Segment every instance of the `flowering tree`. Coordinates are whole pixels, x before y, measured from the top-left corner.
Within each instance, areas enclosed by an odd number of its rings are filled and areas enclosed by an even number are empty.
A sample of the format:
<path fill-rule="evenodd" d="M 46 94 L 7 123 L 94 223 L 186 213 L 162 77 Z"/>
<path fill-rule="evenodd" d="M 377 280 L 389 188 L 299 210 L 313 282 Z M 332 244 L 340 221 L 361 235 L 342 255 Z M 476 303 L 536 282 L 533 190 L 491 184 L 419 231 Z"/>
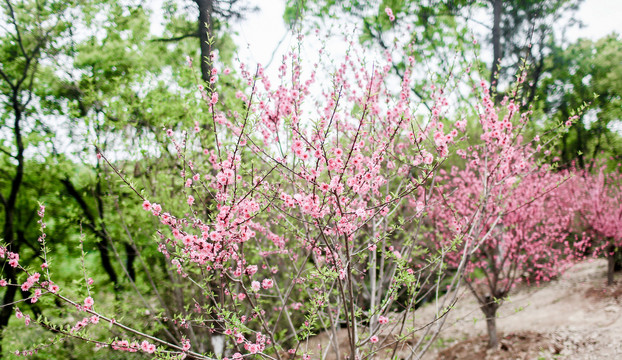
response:
<path fill-rule="evenodd" d="M 585 230 L 596 253 L 603 251 L 608 261 L 607 282 L 609 286 L 614 283 L 615 254 L 622 243 L 622 193 L 620 189 L 622 185 L 622 174 L 618 171 L 606 172 L 605 166 L 601 168 L 597 174 L 592 174 L 587 171 L 581 171 L 581 176 L 577 176 L 573 193 L 578 210 L 578 217 L 579 227 Z"/>
<path fill-rule="evenodd" d="M 446 128 L 442 119 L 451 115 L 446 87 L 430 87 L 434 104 L 428 117 L 416 116 L 418 108 L 412 100 L 410 75 L 415 59 L 406 56 L 406 68 L 399 91 L 392 93 L 386 86 L 391 65 L 366 66 L 353 50 L 331 76 L 332 83 L 318 99 L 310 96 L 316 72 L 304 75 L 297 53 L 284 59 L 275 86 L 259 67 L 254 74 L 242 65 L 241 74 L 250 89 L 236 93 L 240 110 L 224 112 L 218 92 L 201 86 L 198 90 L 208 105 L 214 144 L 203 144 L 204 123 L 185 133 L 165 130 L 178 157 L 185 190 L 178 198 L 147 196 L 101 154 L 140 201 L 143 210 L 159 222 L 154 244 L 184 285 L 178 298 L 184 309 L 175 315 L 150 315 L 160 321 L 173 322 L 177 330 L 170 341 L 141 331 L 102 313 L 86 270 L 83 285 L 88 293 L 78 301 L 52 279 L 45 232 L 40 239 L 43 257 L 40 271 L 20 266 L 18 254 L 1 246 L 0 256 L 8 259 L 9 267 L 23 271 L 21 282 L 3 281 L 0 285 L 32 290 L 31 304 L 46 294 L 77 309 L 83 319 L 64 328 L 45 318 L 31 319 L 16 308 L 16 315 L 28 324 L 33 321 L 64 336 L 74 337 L 114 350 L 200 359 L 227 358 L 239 359 L 249 355 L 272 359 L 322 357 L 331 352 L 338 358 L 393 357 L 398 353 L 420 354 L 428 348 L 441 327 L 407 325 L 406 321 L 424 295 L 419 289 L 438 290 L 446 260 L 457 268 L 445 291 L 454 299 L 463 271 L 482 265 L 467 260 L 489 249 L 488 243 L 499 251 L 506 245 L 526 240 L 531 228 L 518 229 L 529 214 L 523 209 L 535 209 L 548 189 L 529 177 L 535 169 L 529 147 L 523 145 L 512 121 L 519 108 L 510 100 L 505 109 L 495 109 L 483 83 L 482 145 L 476 146 L 464 184 L 481 200 L 467 204 L 448 234 L 454 241 L 422 246 L 419 240 L 427 212 L 434 203 L 467 202 L 468 192 L 460 193 L 448 184 L 436 187 L 438 168 L 452 152 L 468 122 L 461 120 Z M 507 245 L 508 261 L 523 261 L 540 267 L 544 260 L 522 254 L 525 250 Z M 116 329 L 115 337 L 101 338 L 89 331 L 104 321 Z M 520 268 L 493 276 L 505 278 L 494 285 L 504 288 L 522 273 Z M 321 331 L 331 336 L 320 348 L 309 348 L 309 338 Z M 441 322 L 450 302 L 444 304 L 428 323 Z M 212 77 L 227 76 L 229 71 L 212 67 Z M 552 225 L 537 231 L 555 235 Z M 508 235 L 495 232 L 497 225 L 506 227 Z M 451 225 L 439 220 L 439 231 Z M 172 211 L 181 203 L 184 211 Z M 385 63 L 393 63 L 389 52 Z M 44 209 L 40 209 L 42 231 Z M 493 265 L 502 259 L 492 256 Z M 347 336 L 339 336 L 343 327 Z"/>
<path fill-rule="evenodd" d="M 398 93 L 393 95 L 384 85 L 390 66 L 366 68 L 363 60 L 348 56 L 332 78 L 332 87 L 324 93 L 316 114 L 310 114 L 305 105 L 315 74 L 303 79 L 298 57 L 292 53 L 289 73 L 284 60 L 276 87 L 258 68 L 254 76 L 242 66 L 242 74 L 251 90 L 237 93 L 241 112 L 220 112 L 219 93 L 199 87 L 209 107 L 215 144 L 202 144 L 199 124 L 187 134 L 166 130 L 179 159 L 186 188 L 182 200 L 186 207 L 185 213 L 173 213 L 171 199 L 148 198 L 125 176 L 118 173 L 141 201 L 143 209 L 160 222 L 155 245 L 187 286 L 181 297 L 187 309 L 171 317 L 158 316 L 157 320 L 174 322 L 179 331 L 173 342 L 140 331 L 101 313 L 87 273 L 83 284 L 89 294 L 77 302 L 54 281 L 48 269 L 53 264 L 43 257 L 42 272 L 20 266 L 18 254 L 3 246 L 0 256 L 7 258 L 10 268 L 23 270 L 25 279 L 17 283 L 3 281 L 2 286 L 21 287 L 34 293 L 27 301 L 36 302 L 43 295 L 53 296 L 84 314 L 83 319 L 66 328 L 40 317 L 36 322 L 61 334 L 78 338 L 117 350 L 206 359 L 226 357 L 241 358 L 243 353 L 278 359 L 296 354 L 306 357 L 331 352 L 351 358 L 387 351 L 392 354 L 404 350 L 406 341 L 413 345 L 408 352 L 419 353 L 427 338 L 412 343 L 415 330 L 404 323 L 409 311 L 404 311 L 401 322 L 386 315 L 395 309 L 412 310 L 418 299 L 418 289 L 435 267 L 415 270 L 411 265 L 420 252 L 404 233 L 423 216 L 427 194 L 431 194 L 436 169 L 446 156 L 458 132 L 454 129 L 433 142 L 431 122 L 416 119 L 407 76 Z M 347 331 L 347 349 L 340 348 L 338 335 L 323 349 L 306 348 L 308 339 L 319 330 L 334 334 L 344 326 Z M 106 339 L 90 337 L 89 329 L 104 321 L 116 326 L 124 334 Z M 412 200 L 419 208 L 406 218 L 397 212 Z M 383 329 L 400 325 L 397 337 L 386 337 Z M 16 309 L 16 314 L 28 324 L 35 320 Z M 212 76 L 227 76 L 229 71 L 212 68 Z M 45 235 L 41 235 L 42 254 L 48 254 Z M 210 332 L 211 344 L 201 335 L 204 328 Z M 407 294 L 408 301 L 399 301 L 401 294 Z M 40 210 L 42 230 L 44 209 Z"/>
<path fill-rule="evenodd" d="M 498 309 L 515 283 L 524 279 L 538 283 L 547 280 L 561 272 L 572 257 L 566 238 L 573 213 L 568 203 L 556 195 L 557 188 L 565 181 L 566 173 L 554 172 L 547 166 L 538 166 L 534 159 L 540 146 L 534 149 L 531 143 L 523 143 L 523 137 L 513 127 L 523 128 L 527 120 L 526 114 L 518 115 L 516 103 L 506 98 L 499 107 L 494 106 L 485 84 L 481 84 L 485 108 L 481 109 L 480 121 L 484 131 L 481 137 L 483 144 L 469 147 L 467 151 L 459 151 L 465 164 L 461 167 L 453 166 L 449 172 L 442 172 L 431 220 L 436 232 L 433 237 L 435 243 L 442 247 L 455 243 L 455 238 L 464 239 L 447 256 L 449 265 L 458 269 L 467 255 L 468 260 L 465 266 L 467 276 L 466 283 L 477 300 L 486 319 L 490 347 L 497 347 L 498 343 L 495 318 Z"/>

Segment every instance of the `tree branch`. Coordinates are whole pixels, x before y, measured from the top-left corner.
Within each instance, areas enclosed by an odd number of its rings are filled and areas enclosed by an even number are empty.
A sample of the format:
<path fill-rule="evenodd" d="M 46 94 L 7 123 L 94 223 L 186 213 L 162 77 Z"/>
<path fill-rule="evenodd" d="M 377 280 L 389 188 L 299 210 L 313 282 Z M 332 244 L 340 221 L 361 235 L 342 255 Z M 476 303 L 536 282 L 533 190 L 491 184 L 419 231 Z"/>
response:
<path fill-rule="evenodd" d="M 173 42 L 182 40 L 186 38 L 193 37 L 198 38 L 199 36 L 198 30 L 197 32 L 190 33 L 174 37 L 168 38 L 158 38 L 150 40 L 153 42 Z"/>

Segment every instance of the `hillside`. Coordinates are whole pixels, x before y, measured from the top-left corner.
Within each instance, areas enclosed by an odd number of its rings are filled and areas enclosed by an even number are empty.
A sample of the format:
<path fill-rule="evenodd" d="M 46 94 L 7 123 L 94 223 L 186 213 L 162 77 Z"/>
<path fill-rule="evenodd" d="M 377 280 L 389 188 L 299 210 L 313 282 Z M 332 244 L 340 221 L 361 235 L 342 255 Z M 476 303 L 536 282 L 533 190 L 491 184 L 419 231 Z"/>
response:
<path fill-rule="evenodd" d="M 441 335 L 438 346 L 426 355 L 427 359 L 622 359 L 622 280 L 611 288 L 605 287 L 606 262 L 602 259 L 578 264 L 571 268 L 557 280 L 538 286 L 521 286 L 514 291 L 500 309 L 497 325 L 501 341 L 500 349 L 496 351 L 486 351 L 485 320 L 471 294 L 466 291 L 450 314 Z"/>

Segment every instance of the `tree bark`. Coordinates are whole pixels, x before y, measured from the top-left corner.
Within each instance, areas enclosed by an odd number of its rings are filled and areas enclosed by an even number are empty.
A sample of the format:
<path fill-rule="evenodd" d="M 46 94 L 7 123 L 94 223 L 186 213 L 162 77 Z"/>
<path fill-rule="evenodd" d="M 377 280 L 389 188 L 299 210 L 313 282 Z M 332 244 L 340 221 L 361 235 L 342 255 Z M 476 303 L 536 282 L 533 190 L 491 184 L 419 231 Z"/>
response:
<path fill-rule="evenodd" d="M 499 344 L 497 331 L 496 326 L 496 312 L 499 306 L 490 295 L 485 298 L 487 302 L 481 306 L 481 310 L 482 310 L 486 317 L 487 330 L 488 336 L 488 348 L 497 348 Z"/>
<path fill-rule="evenodd" d="M 212 19 L 213 9 L 213 0 L 194 0 L 199 9 L 198 26 L 198 30 L 200 42 L 201 58 L 200 64 L 201 70 L 202 80 L 206 82 L 210 81 L 212 67 L 211 56 L 213 44 L 213 23 Z"/>
<path fill-rule="evenodd" d="M 493 86 L 493 84 L 496 80 L 496 75 L 500 63 L 501 53 L 501 22 L 502 0 L 491 0 L 493 7 L 493 23 L 492 34 L 493 56 L 493 61 L 491 67 L 490 82 L 490 86 L 491 92 L 497 85 Z"/>
<path fill-rule="evenodd" d="M 17 197 L 23 181 L 24 169 L 24 146 L 21 133 L 22 105 L 18 102 L 19 88 L 13 87 L 12 105 L 15 115 L 13 131 L 17 148 L 17 154 L 15 158 L 17 160 L 16 171 L 11 183 L 10 193 L 5 201 L 2 196 L 4 206 L 5 216 L 3 231 L 3 239 L 9 249 L 13 252 L 19 252 L 20 245 L 19 241 L 15 241 L 14 220 Z M 14 307 L 7 305 L 14 301 L 17 290 L 17 278 L 15 269 L 9 266 L 6 258 L 2 267 L 7 280 L 9 284 L 14 284 L 14 286 L 7 286 L 3 299 L 2 307 L 0 311 L 0 359 L 2 356 L 2 337 L 3 329 L 7 326 Z"/>
<path fill-rule="evenodd" d="M 615 246 L 613 245 L 608 245 L 606 249 L 607 253 L 608 266 L 607 277 L 607 285 L 611 287 L 614 283 L 615 261 Z"/>

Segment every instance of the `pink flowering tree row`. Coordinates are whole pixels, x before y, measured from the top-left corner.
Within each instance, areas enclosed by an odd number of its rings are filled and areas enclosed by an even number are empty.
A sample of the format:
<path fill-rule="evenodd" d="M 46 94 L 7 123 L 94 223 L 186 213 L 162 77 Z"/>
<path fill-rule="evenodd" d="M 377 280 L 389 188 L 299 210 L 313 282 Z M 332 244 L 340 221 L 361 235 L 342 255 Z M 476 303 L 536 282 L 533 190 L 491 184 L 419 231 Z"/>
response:
<path fill-rule="evenodd" d="M 606 166 L 601 166 L 594 174 L 587 170 L 579 171 L 573 183 L 573 191 L 567 195 L 574 200 L 577 211 L 576 222 L 576 229 L 583 231 L 594 254 L 604 254 L 608 261 L 607 280 L 607 285 L 614 285 L 615 256 L 622 244 L 622 175 L 619 166 L 612 171 L 607 171 Z"/>
<path fill-rule="evenodd" d="M 430 223 L 434 230 L 431 238 L 434 244 L 440 248 L 452 246 L 452 250 L 446 254 L 448 266 L 454 269 L 465 268 L 466 284 L 477 300 L 486 319 L 490 347 L 497 347 L 498 341 L 496 326 L 497 311 L 515 284 L 524 280 L 537 282 L 547 281 L 562 271 L 574 257 L 567 240 L 573 215 L 572 206 L 556 193 L 570 175 L 566 173 L 554 171 L 548 166 L 541 166 L 536 162 L 541 146 L 539 136 L 527 143 L 521 134 L 528 121 L 528 112 L 520 113 L 518 105 L 507 96 L 498 106 L 493 102 L 486 86 L 483 82 L 481 88 L 483 106 L 479 108 L 482 132 L 479 143 L 457 152 L 461 159 L 462 166 L 453 166 L 448 172 L 442 171 L 438 179 L 440 183 L 433 199 L 435 204 L 431 210 Z"/>

